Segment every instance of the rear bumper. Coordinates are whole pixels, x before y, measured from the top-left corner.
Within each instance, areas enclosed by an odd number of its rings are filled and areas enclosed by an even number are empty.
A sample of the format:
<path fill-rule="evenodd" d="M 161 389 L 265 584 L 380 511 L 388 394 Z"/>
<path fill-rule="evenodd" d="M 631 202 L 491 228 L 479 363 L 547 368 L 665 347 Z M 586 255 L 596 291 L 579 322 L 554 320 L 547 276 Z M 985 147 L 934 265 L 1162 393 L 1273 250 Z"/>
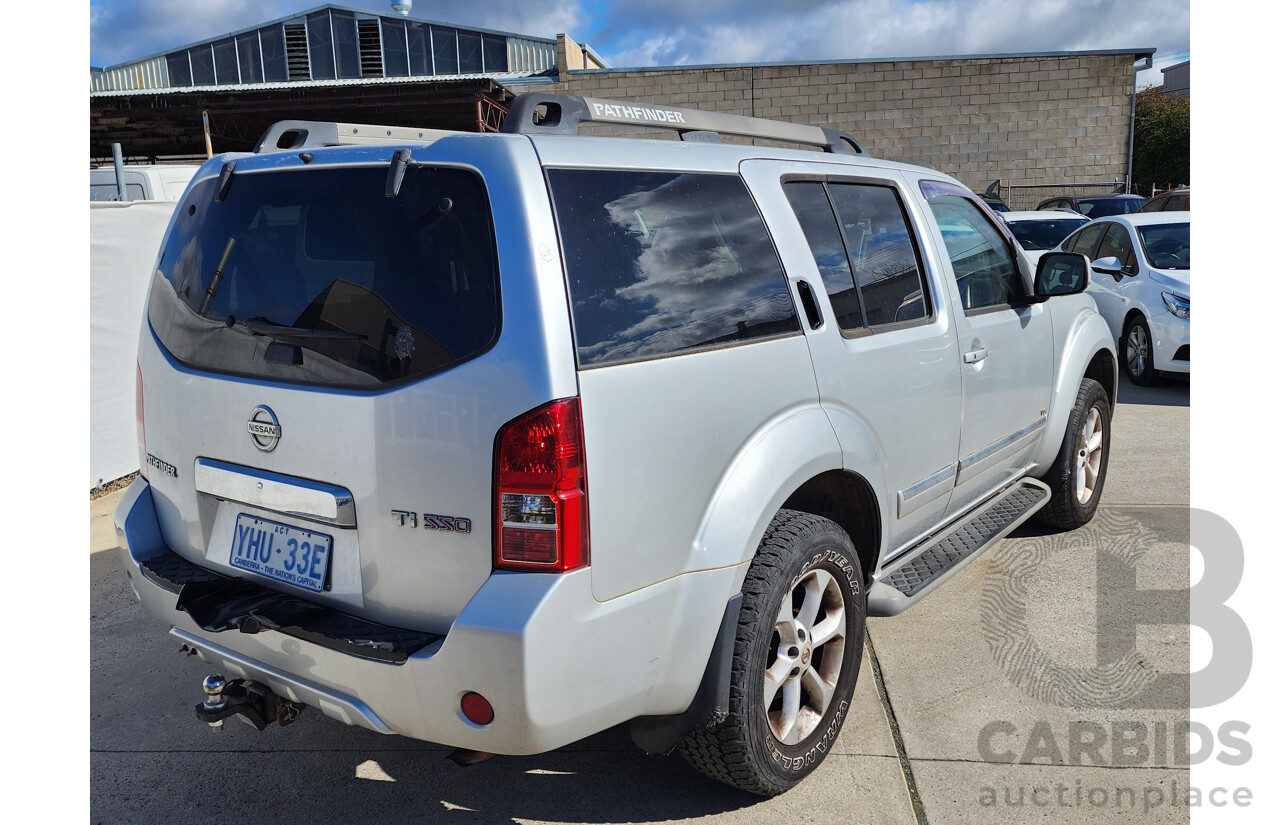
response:
<path fill-rule="evenodd" d="M 566 574 L 496 573 L 475 593 L 444 637 L 432 637 L 399 663 L 350 652 L 327 640 L 279 630 L 209 632 L 199 627 L 188 613 L 176 608 L 177 594 L 145 569 L 143 563 L 172 553 L 161 538 L 147 482 L 136 480 L 114 513 L 124 563 L 135 592 L 150 614 L 169 626 L 172 635 L 229 678 L 242 677 L 265 683 L 278 694 L 314 707 L 344 723 L 458 747 L 504 754 L 532 754 L 554 749 L 638 716 L 671 715 L 685 710 L 696 692 L 738 570 L 730 568 L 686 574 L 603 603 L 592 598 L 589 568 Z M 471 690 L 485 696 L 495 708 L 495 721 L 483 727 L 471 723 L 460 712 L 460 698 Z"/>

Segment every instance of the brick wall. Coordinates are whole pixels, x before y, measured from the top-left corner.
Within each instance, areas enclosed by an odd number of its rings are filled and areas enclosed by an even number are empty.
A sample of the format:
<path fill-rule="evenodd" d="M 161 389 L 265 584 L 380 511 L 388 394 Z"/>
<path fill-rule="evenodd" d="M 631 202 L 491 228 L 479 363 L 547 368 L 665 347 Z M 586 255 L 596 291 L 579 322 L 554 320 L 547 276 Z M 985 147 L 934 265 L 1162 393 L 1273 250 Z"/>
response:
<path fill-rule="evenodd" d="M 568 81 L 532 89 L 721 111 L 837 128 L 851 133 L 874 156 L 939 169 L 980 190 L 997 177 L 1005 184 L 1059 184 L 1124 180 L 1127 173 L 1131 98 L 1135 77 L 1133 54 L 1114 54 L 743 67 L 578 72 L 561 69 L 560 76 Z M 636 134 L 635 129 L 592 127 L 593 133 Z M 651 136 L 673 136 L 654 131 Z"/>

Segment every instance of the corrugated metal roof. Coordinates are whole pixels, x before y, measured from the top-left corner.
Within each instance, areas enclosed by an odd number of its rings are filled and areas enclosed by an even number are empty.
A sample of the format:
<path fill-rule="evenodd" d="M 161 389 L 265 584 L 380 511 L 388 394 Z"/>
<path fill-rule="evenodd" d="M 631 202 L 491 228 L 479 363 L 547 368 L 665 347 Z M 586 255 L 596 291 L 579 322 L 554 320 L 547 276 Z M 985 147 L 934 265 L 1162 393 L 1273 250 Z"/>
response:
<path fill-rule="evenodd" d="M 474 27 L 417 17 L 411 14 L 407 16 L 396 13 L 386 13 L 336 4 L 324 4 L 309 9 L 213 36 L 170 48 L 160 52 L 101 68 L 104 71 L 160 57 L 197 46 L 208 44 L 231 37 L 252 32 L 265 27 L 300 19 L 323 10 L 332 9 L 347 11 L 370 17 L 377 17 L 428 24 L 471 32 L 485 33 L 508 37 L 512 37 L 555 45 L 555 38 L 541 38 L 519 33 Z"/>
<path fill-rule="evenodd" d="M 279 82 L 265 82 L 229 85 L 218 85 L 91 92 L 90 99 L 147 95 L 169 95 L 207 92 L 220 93 L 239 91 L 261 91 L 351 86 L 363 86 L 422 83 L 443 84 L 489 79 L 502 84 L 513 83 L 518 84 L 529 79 L 538 79 L 546 76 L 528 72 L 504 73 L 493 72 L 456 75 L 333 79 Z M 544 82 L 553 82 L 550 78 Z"/>

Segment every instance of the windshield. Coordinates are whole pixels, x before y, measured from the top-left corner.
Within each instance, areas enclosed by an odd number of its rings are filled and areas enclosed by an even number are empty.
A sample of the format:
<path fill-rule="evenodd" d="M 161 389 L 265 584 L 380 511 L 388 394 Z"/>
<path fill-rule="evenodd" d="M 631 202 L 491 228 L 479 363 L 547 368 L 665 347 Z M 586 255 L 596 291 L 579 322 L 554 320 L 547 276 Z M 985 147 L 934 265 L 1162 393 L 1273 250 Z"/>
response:
<path fill-rule="evenodd" d="M 177 210 L 154 280 L 148 308 L 149 321 L 161 343 L 177 359 L 194 367 L 293 382 L 345 386 L 373 386 L 421 377 L 481 353 L 497 339 L 500 317 L 496 258 L 491 217 L 484 186 L 475 174 L 455 168 L 409 167 L 398 197 L 385 196 L 386 165 L 239 173 L 232 177 L 222 202 L 216 202 L 217 178 L 195 185 Z"/>
<path fill-rule="evenodd" d="M 1011 221 L 1007 224 L 1023 249 L 1035 251 L 1053 249 L 1069 234 L 1089 222 L 1086 218 L 1064 218 L 1052 220 L 1037 220 Z"/>
<path fill-rule="evenodd" d="M 1085 198 L 1079 199 L 1079 212 L 1092 218 L 1136 213 L 1145 201 L 1139 197 L 1109 197 L 1105 198 Z"/>
<path fill-rule="evenodd" d="M 1136 227 L 1143 252 L 1151 267 L 1161 269 L 1186 270 L 1190 268 L 1190 234 L 1189 223 L 1175 223 Z"/>

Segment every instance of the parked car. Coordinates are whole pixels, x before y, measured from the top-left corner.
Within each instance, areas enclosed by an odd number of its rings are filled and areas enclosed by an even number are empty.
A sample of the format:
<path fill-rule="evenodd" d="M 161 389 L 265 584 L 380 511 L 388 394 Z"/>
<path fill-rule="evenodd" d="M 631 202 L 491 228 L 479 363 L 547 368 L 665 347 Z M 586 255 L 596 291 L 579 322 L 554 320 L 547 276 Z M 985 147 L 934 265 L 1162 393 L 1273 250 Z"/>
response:
<path fill-rule="evenodd" d="M 187 185 L 201 166 L 193 164 L 125 165 L 122 176 L 128 200 L 148 200 L 177 201 L 182 195 Z M 120 201 L 114 167 L 108 167 L 90 169 L 90 201 Z"/>
<path fill-rule="evenodd" d="M 1008 213 L 1011 209 L 998 197 L 980 193 L 975 193 L 989 208 L 998 213 Z"/>
<path fill-rule="evenodd" d="M 1088 223 L 1089 219 L 1081 215 L 1075 215 L 1056 210 L 1038 210 L 1036 211 L 1011 211 L 1001 215 L 1031 262 L 1035 264 L 1044 252 L 1055 248 L 1067 235 Z"/>
<path fill-rule="evenodd" d="M 1136 213 L 1145 202 L 1141 196 L 1126 194 L 1110 194 L 1091 196 L 1062 196 L 1044 200 L 1037 206 L 1037 210 L 1062 209 L 1069 210 L 1083 215 L 1091 219 L 1107 216 Z"/>
<path fill-rule="evenodd" d="M 999 194 L 1000 188 L 1000 184 L 998 180 L 992 182 L 983 192 L 975 192 L 989 208 L 998 213 L 1008 213 L 1010 209 L 1001 198 Z"/>
<path fill-rule="evenodd" d="M 1190 200 L 1189 187 L 1180 187 L 1155 195 L 1140 208 L 1138 212 L 1190 211 Z"/>
<path fill-rule="evenodd" d="M 1099 219 L 1065 239 L 1058 250 L 1081 252 L 1090 258 L 1094 274 L 1088 291 L 1118 342 L 1122 368 L 1135 384 L 1152 384 L 1160 373 L 1190 373 L 1190 212 L 1158 212 Z"/>
<path fill-rule="evenodd" d="M 661 106 L 532 93 L 515 99 L 499 134 L 454 134 L 426 141 L 415 128 L 277 123 L 251 152 L 212 158 L 177 208 L 161 252 L 140 333 L 136 390 L 141 472 L 114 514 L 135 593 L 180 646 L 213 666 L 196 718 L 214 725 L 238 714 L 259 729 L 311 707 L 346 723 L 466 749 L 457 758 L 546 752 L 628 721 L 635 741 L 651 753 L 678 751 L 700 772 L 760 795 L 783 793 L 820 764 L 840 733 L 859 674 L 866 616 L 901 614 L 1028 517 L 1069 530 L 1093 518 L 1105 485 L 1117 367 L 1113 339 L 1087 294 L 1087 259 L 1078 253 L 1045 254 L 1033 272 L 1005 227 L 956 179 L 922 168 L 865 157 L 854 138 L 821 128 Z M 581 122 L 676 128 L 809 144 L 824 151 L 575 135 Z"/>

